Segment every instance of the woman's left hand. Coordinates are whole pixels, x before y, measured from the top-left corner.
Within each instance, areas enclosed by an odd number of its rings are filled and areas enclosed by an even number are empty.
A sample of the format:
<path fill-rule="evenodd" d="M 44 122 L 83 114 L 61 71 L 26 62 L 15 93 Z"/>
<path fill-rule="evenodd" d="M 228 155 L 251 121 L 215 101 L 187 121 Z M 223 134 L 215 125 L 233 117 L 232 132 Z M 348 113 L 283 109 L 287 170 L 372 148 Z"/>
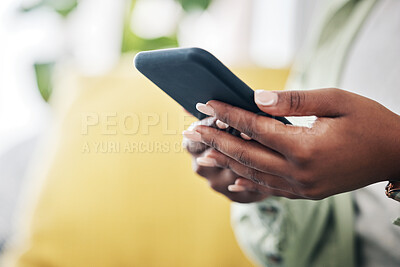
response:
<path fill-rule="evenodd" d="M 318 89 L 320 90 L 271 92 L 259 90 L 255 94 L 255 101 L 262 111 L 275 116 L 318 116 L 311 128 L 286 125 L 274 119 L 263 116 L 217 101 L 211 101 L 206 104 L 198 104 L 198 109 L 205 114 L 212 116 L 247 135 L 252 140 L 246 140 L 215 128 L 204 126 L 196 126 L 195 131 L 198 139 L 222 153 L 212 153 L 217 167 L 230 168 L 233 172 L 262 186 L 288 192 L 291 195 L 309 199 L 321 199 L 336 194 L 357 189 L 379 181 L 400 179 L 400 117 L 373 100 L 340 89 Z"/>

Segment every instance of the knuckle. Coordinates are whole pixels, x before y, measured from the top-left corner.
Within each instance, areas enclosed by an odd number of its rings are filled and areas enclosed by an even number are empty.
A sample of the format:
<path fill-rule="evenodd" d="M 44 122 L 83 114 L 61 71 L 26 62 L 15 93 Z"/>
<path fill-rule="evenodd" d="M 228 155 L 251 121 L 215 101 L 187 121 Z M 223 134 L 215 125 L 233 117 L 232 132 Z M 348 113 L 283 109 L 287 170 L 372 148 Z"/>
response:
<path fill-rule="evenodd" d="M 314 188 L 307 188 L 302 190 L 302 196 L 307 199 L 312 200 L 321 200 L 325 198 L 325 197 L 318 189 Z"/>
<path fill-rule="evenodd" d="M 326 96 L 330 102 L 343 103 L 349 102 L 348 101 L 352 98 L 349 98 L 349 92 L 340 89 L 334 88 L 328 88 L 326 92 Z"/>
<path fill-rule="evenodd" d="M 202 167 L 196 164 L 193 164 L 193 171 L 199 175 L 203 177 L 207 178 L 207 174 L 205 168 Z"/>
<path fill-rule="evenodd" d="M 219 150 L 219 144 L 217 138 L 214 136 L 212 136 L 209 140 L 209 145 L 214 148 L 218 150 Z"/>
<path fill-rule="evenodd" d="M 220 168 L 228 169 L 232 170 L 233 168 L 232 164 L 232 160 L 228 159 L 230 158 L 225 157 L 225 158 L 221 159 L 223 158 L 217 159 L 217 164 L 218 164 Z"/>
<path fill-rule="evenodd" d="M 236 160 L 246 166 L 250 165 L 251 163 L 251 161 L 249 157 L 248 151 L 246 149 L 240 148 L 233 154 L 235 154 L 234 156 Z"/>
<path fill-rule="evenodd" d="M 313 186 L 314 181 L 311 175 L 306 171 L 300 170 L 296 170 L 296 172 L 295 173 L 291 175 L 291 179 L 295 182 L 301 186 L 299 187 L 309 188 L 312 186 Z"/>
<path fill-rule="evenodd" d="M 230 122 L 230 112 L 224 111 L 222 112 L 220 112 L 217 114 L 217 118 L 221 121 L 226 122 L 224 123 L 229 122 Z"/>
<path fill-rule="evenodd" d="M 252 139 L 257 139 L 263 135 L 261 134 L 265 134 L 267 129 L 266 127 L 265 118 L 262 116 L 253 114 L 250 118 L 248 117 L 242 118 L 244 119 L 239 121 L 241 121 L 242 128 L 241 130 Z"/>
<path fill-rule="evenodd" d="M 321 186 L 319 186 L 318 182 L 314 175 L 309 174 L 311 173 L 305 172 L 297 172 L 297 173 L 293 178 L 294 181 L 295 179 L 296 186 L 294 186 L 295 190 L 294 190 L 296 194 L 303 196 L 305 198 L 313 200 L 318 200 L 324 198 L 323 192 L 321 190 Z"/>
<path fill-rule="evenodd" d="M 213 108 L 216 114 L 215 114 L 218 118 L 223 120 L 224 119 L 229 118 L 230 111 L 231 107 L 230 108 L 227 104 L 219 102 L 215 100 L 211 100 L 206 103 L 209 105 Z"/>
<path fill-rule="evenodd" d="M 296 148 L 292 148 L 290 152 L 291 157 L 296 165 L 297 166 L 301 165 L 308 159 L 305 156 L 304 151 L 298 147 L 294 147 Z"/>
<path fill-rule="evenodd" d="M 335 88 L 331 88 L 327 89 L 328 96 L 329 95 L 331 96 L 335 99 L 340 98 L 342 96 L 343 90 L 342 90 Z"/>
<path fill-rule="evenodd" d="M 214 126 L 216 122 L 217 119 L 214 117 L 207 117 L 207 118 L 202 120 L 200 123 L 200 125 L 207 126 Z"/>
<path fill-rule="evenodd" d="M 193 155 L 197 155 L 202 153 L 207 150 L 207 146 L 203 144 L 198 142 L 194 142 L 187 139 L 184 139 L 183 141 L 183 145 L 186 150 L 191 154 Z"/>
<path fill-rule="evenodd" d="M 217 182 L 213 181 L 211 182 L 209 182 L 210 187 L 215 191 L 220 193 L 224 193 L 226 190 L 226 188 L 221 184 Z"/>
<path fill-rule="evenodd" d="M 217 162 L 217 166 L 221 168 L 230 168 L 230 161 L 228 157 L 220 153 L 214 149 L 213 150 L 212 148 L 208 154 L 209 157 L 213 158 Z"/>
<path fill-rule="evenodd" d="M 313 181 L 311 177 L 307 174 L 299 174 L 296 178 L 296 180 L 300 183 L 305 187 L 308 189 L 313 186 Z"/>
<path fill-rule="evenodd" d="M 259 178 L 259 174 L 257 170 L 250 168 L 248 168 L 246 174 L 247 172 L 247 178 L 254 182 L 255 183 L 259 185 L 265 186 L 265 185 L 264 181 Z"/>
<path fill-rule="evenodd" d="M 261 116 L 257 115 L 255 115 L 252 120 L 251 128 L 249 132 L 249 136 L 254 139 L 257 139 L 259 135 L 260 136 L 261 136 L 266 133 L 267 129 L 266 127 L 265 118 Z"/>
<path fill-rule="evenodd" d="M 291 113 L 295 113 L 300 111 L 301 108 L 303 103 L 305 103 L 306 94 L 304 92 L 298 91 L 291 91 L 289 95 L 289 110 Z"/>
<path fill-rule="evenodd" d="M 202 177 L 206 178 L 207 179 L 213 178 L 214 176 L 218 174 L 216 171 L 208 167 L 204 167 L 197 164 L 196 159 L 198 157 L 193 157 L 192 162 L 192 170 L 197 174 Z"/>
<path fill-rule="evenodd" d="M 302 167 L 304 167 L 308 165 L 313 159 L 316 152 L 316 148 L 312 142 L 308 141 L 307 142 L 303 141 L 297 147 L 293 148 L 291 152 L 292 156 L 293 159 L 296 164 Z"/>

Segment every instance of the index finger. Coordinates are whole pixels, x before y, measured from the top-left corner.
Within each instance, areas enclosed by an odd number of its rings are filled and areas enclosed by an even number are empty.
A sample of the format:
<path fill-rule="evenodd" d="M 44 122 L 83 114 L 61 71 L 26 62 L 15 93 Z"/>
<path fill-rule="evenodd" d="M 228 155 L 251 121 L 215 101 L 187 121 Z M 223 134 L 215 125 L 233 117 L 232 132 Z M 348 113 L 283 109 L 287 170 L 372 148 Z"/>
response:
<path fill-rule="evenodd" d="M 191 154 L 195 156 L 201 154 L 210 147 L 199 141 L 197 142 L 190 139 L 186 137 L 186 136 L 191 134 L 196 126 L 202 125 L 216 128 L 216 118 L 209 117 L 202 120 L 198 121 L 195 122 L 190 125 L 187 130 L 183 131 L 183 135 L 182 146 Z"/>
<path fill-rule="evenodd" d="M 226 123 L 232 127 L 244 133 L 253 139 L 264 145 L 273 149 L 285 155 L 290 154 L 290 149 L 297 140 L 293 137 L 294 134 L 298 134 L 302 128 L 290 125 L 290 127 L 275 119 L 260 115 L 219 101 L 212 100 L 205 104 L 198 104 L 197 107 L 199 111 L 211 116 L 214 116 L 218 119 Z"/>

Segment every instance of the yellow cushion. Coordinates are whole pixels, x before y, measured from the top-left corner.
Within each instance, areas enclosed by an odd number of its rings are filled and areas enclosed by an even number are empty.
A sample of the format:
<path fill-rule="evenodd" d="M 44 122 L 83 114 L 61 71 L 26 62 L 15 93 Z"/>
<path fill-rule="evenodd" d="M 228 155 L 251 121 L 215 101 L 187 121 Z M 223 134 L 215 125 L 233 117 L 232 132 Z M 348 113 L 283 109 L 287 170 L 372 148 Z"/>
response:
<path fill-rule="evenodd" d="M 52 136 L 47 147 L 54 148 L 36 163 L 46 167 L 36 179 L 45 181 L 34 209 L 32 218 L 26 221 L 29 232 L 23 236 L 20 244 L 9 251 L 7 259 L 19 266 L 226 266 L 251 266 L 236 243 L 229 223 L 229 202 L 223 197 L 209 189 L 206 182 L 191 171 L 191 158 L 181 148 L 181 133 L 193 120 L 172 100 L 133 69 L 129 61 L 121 62 L 121 67 L 106 76 L 94 78 L 81 77 L 63 82 L 64 86 L 55 93 L 53 101 L 59 123 L 50 131 Z M 281 89 L 287 76 L 287 70 L 239 69 L 235 72 L 253 88 Z"/>

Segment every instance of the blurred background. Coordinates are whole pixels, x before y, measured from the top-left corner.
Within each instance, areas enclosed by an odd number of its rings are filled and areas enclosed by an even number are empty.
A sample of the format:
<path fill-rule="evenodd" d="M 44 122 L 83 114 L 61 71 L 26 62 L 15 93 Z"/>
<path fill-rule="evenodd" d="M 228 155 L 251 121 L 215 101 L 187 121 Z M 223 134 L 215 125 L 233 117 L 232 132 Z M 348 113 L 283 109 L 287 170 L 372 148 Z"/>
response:
<path fill-rule="evenodd" d="M 22 266 L 235 266 L 251 265 L 241 253 L 229 228 L 229 202 L 209 190 L 203 181 L 190 172 L 190 158 L 182 151 L 138 151 L 110 153 L 85 153 L 81 148 L 97 143 L 116 144 L 157 142 L 166 143 L 180 142 L 180 132 L 166 137 L 162 121 L 155 123 L 151 133 L 128 136 L 118 131 L 112 136 L 105 136 L 101 129 L 101 117 L 106 112 L 116 120 L 127 112 L 138 114 L 161 114 L 168 111 L 173 117 L 182 116 L 180 108 L 136 72 L 132 66 L 133 55 L 139 51 L 173 47 L 200 47 L 210 51 L 255 89 L 282 89 L 297 52 L 301 47 L 317 1 L 272 0 L 3 0 L 0 6 L 0 254 Z M 82 114 L 98 114 L 94 130 L 85 136 L 81 132 Z M 180 128 L 183 124 L 172 122 L 168 128 Z"/>

